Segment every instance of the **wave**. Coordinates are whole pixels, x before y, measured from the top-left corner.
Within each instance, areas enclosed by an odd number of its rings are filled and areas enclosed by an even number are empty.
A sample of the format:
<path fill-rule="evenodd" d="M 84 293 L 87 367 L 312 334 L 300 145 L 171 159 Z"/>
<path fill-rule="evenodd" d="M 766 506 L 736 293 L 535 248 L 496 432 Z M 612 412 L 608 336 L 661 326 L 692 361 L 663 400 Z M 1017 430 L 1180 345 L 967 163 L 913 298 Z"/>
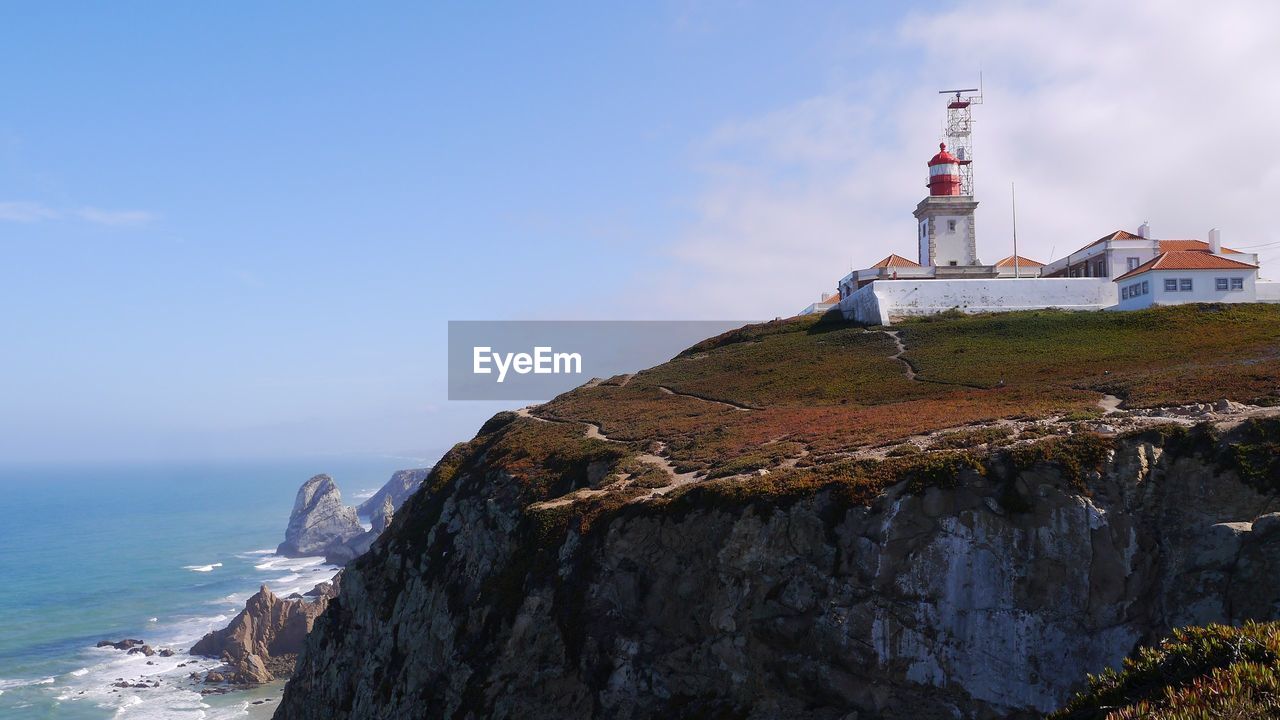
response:
<path fill-rule="evenodd" d="M 269 548 L 267 549 L 261 549 L 242 552 L 237 554 L 238 557 L 249 556 L 274 555 L 277 550 Z"/>
<path fill-rule="evenodd" d="M 0 678 L 0 692 L 7 690 L 36 685 L 40 685 L 49 684 L 55 682 L 55 678 L 51 677 L 45 677 L 37 679 L 4 679 Z"/>
<path fill-rule="evenodd" d="M 194 565 L 184 566 L 185 569 L 195 572 L 212 572 L 214 568 L 222 567 L 223 564 L 219 562 L 206 565 Z"/>
<path fill-rule="evenodd" d="M 313 569 L 326 564 L 323 557 L 312 557 L 292 558 L 281 556 L 276 556 L 254 566 L 255 569 L 262 571 L 271 571 L 286 570 L 292 572 L 296 572 Z"/>

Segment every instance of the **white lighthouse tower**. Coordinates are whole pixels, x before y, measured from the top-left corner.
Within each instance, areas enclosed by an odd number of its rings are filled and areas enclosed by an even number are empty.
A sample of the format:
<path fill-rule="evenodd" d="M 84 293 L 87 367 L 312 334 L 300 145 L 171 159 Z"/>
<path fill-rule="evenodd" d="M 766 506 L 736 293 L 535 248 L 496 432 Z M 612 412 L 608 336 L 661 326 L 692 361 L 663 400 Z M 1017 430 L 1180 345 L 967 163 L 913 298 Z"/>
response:
<path fill-rule="evenodd" d="M 913 214 L 918 223 L 919 261 L 922 266 L 940 267 L 980 265 L 976 252 L 976 237 L 974 213 L 978 203 L 969 195 L 962 195 L 961 160 L 947 151 L 946 143 L 940 143 L 940 150 L 929 162 L 929 195 L 919 203 Z"/>

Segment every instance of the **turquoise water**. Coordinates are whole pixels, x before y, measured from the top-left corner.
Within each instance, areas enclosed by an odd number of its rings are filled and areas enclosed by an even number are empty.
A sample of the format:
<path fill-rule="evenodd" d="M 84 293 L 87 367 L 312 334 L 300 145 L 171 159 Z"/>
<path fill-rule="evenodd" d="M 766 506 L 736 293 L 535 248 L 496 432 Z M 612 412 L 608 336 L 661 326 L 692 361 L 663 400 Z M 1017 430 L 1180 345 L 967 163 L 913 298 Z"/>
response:
<path fill-rule="evenodd" d="M 245 717 L 247 704 L 263 693 L 200 698 L 186 676 L 217 664 L 207 660 L 180 668 L 193 660 L 183 652 L 206 631 L 224 625 L 263 582 L 282 595 L 309 588 L 335 571 L 320 560 L 275 558 L 298 486 L 315 473 L 328 472 L 338 483 L 350 505 L 383 484 L 394 470 L 425 463 L 403 458 L 324 459 L 307 461 L 109 466 L 0 466 L 0 718 L 204 718 Z M 156 647 L 171 647 L 179 653 L 171 658 L 149 657 L 92 647 L 98 640 L 137 637 Z M 111 686 L 115 679 L 161 681 L 161 688 L 119 689 Z"/>

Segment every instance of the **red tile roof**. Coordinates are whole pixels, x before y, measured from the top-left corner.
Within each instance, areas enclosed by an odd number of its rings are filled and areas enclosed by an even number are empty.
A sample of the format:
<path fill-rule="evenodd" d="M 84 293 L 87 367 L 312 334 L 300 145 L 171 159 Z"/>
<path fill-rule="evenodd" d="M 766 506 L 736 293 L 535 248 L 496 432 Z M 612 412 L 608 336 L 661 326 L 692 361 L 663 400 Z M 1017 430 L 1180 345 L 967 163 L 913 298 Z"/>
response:
<path fill-rule="evenodd" d="M 1159 240 L 1159 248 L 1161 252 L 1190 250 L 1208 252 L 1210 247 L 1207 242 L 1199 240 Z M 1241 254 L 1238 250 L 1223 247 L 1222 252 L 1228 254 Z"/>
<path fill-rule="evenodd" d="M 1204 251 L 1186 250 L 1177 250 L 1160 253 L 1155 258 L 1116 278 L 1116 282 L 1153 270 L 1204 270 L 1227 269 L 1257 269 L 1257 266 L 1221 257 Z"/>
<path fill-rule="evenodd" d="M 871 266 L 873 268 L 910 267 L 923 267 L 915 262 L 895 254 L 891 254 L 879 262 Z"/>
<path fill-rule="evenodd" d="M 1016 256 L 1017 258 L 1019 267 L 1028 267 L 1032 268 L 1039 267 L 1043 267 L 1045 264 L 1022 256 Z M 995 267 L 1014 267 L 1014 262 L 1015 256 L 1009 256 L 997 262 Z"/>
<path fill-rule="evenodd" d="M 1113 240 L 1141 239 L 1141 236 L 1122 230 L 1117 230 L 1082 247 L 1072 253 L 1073 255 L 1105 242 Z"/>

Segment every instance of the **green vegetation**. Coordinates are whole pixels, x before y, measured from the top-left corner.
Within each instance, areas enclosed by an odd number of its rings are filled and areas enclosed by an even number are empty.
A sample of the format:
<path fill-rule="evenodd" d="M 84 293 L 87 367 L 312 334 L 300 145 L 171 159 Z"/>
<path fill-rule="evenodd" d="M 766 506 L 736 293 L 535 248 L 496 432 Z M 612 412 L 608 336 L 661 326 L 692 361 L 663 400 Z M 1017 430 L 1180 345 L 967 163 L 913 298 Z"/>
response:
<path fill-rule="evenodd" d="M 1092 433 L 1078 433 L 1069 436 L 1051 437 L 1032 444 L 1015 447 L 1009 451 L 1008 456 L 1016 468 L 1023 470 L 1032 468 L 1038 465 L 1051 466 L 1059 471 L 1082 492 L 1087 492 L 1087 474 L 1100 472 L 1115 446 L 1115 441 Z"/>
<path fill-rule="evenodd" d="M 1280 381 L 1280 306 L 1257 304 L 1232 305 L 1188 305 L 1122 313 L 1042 311 L 964 317 L 944 321 L 904 323 L 901 331 L 910 357 L 926 378 L 994 387 L 1002 380 L 1009 385 L 1043 384 L 1048 390 L 1060 388 L 1090 389 L 1123 396 L 1132 407 L 1213 401 L 1224 397 L 1245 403 L 1272 395 Z"/>
<path fill-rule="evenodd" d="M 1172 306 L 1130 313 L 1081 313 L 1042 311 L 972 316 L 957 313 L 904 323 L 899 329 L 909 359 L 920 372 L 920 381 L 908 380 L 888 334 L 829 318 L 806 317 L 745 327 L 695 345 L 668 363 L 623 379 L 567 393 L 536 411 L 543 417 L 597 423 L 609 438 L 645 446 L 661 441 L 676 469 L 720 476 L 769 467 L 761 450 L 769 444 L 790 443 L 807 449 L 804 466 L 818 466 L 849 449 L 899 445 L 907 438 L 1001 419 L 1058 416 L 1079 421 L 1098 419 L 1100 393 L 1118 394 L 1135 406 L 1190 403 L 1194 401 L 1280 399 L 1280 305 Z M 993 434 L 941 436 L 931 448 L 959 448 L 1011 442 Z M 1017 440 L 1034 439 L 1038 429 L 1026 428 Z"/>
<path fill-rule="evenodd" d="M 1155 647 L 1141 649 L 1135 658 L 1126 660 L 1121 671 L 1110 670 L 1090 678 L 1090 689 L 1073 699 L 1065 708 L 1049 717 L 1053 720 L 1183 720 L 1280 718 L 1280 623 L 1251 623 L 1238 627 L 1214 625 L 1176 631 L 1170 639 Z"/>
<path fill-rule="evenodd" d="M 933 439 L 929 446 L 929 450 L 956 449 L 970 448 L 983 445 L 990 445 L 995 446 L 1008 443 L 1012 434 L 1012 430 L 1002 426 L 997 426 L 958 431 L 944 434 Z"/>
<path fill-rule="evenodd" d="M 1280 418 L 1268 418 L 1248 420 L 1240 430 L 1242 437 L 1228 446 L 1229 459 L 1242 480 L 1268 492 L 1280 491 Z"/>
<path fill-rule="evenodd" d="M 804 450 L 804 446 L 795 442 L 781 442 L 764 445 L 755 451 L 746 453 L 714 467 L 707 472 L 706 478 L 715 478 L 731 476 L 776 466 L 782 461 L 800 456 Z"/>

